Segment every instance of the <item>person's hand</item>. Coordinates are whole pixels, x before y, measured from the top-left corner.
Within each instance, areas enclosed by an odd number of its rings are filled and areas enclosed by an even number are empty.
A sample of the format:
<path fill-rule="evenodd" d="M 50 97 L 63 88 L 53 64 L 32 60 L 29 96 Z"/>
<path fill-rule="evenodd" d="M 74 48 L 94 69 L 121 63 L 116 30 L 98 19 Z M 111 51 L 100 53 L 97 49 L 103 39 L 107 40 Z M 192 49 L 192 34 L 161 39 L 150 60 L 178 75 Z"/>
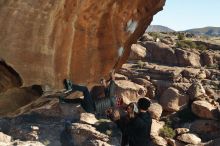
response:
<path fill-rule="evenodd" d="M 111 73 L 112 76 L 116 75 L 115 74 L 115 69 L 113 69 Z"/>
<path fill-rule="evenodd" d="M 115 69 L 113 69 L 111 73 L 111 74 L 115 74 Z"/>
<path fill-rule="evenodd" d="M 111 79 L 114 80 L 115 80 L 115 70 L 114 68 L 111 72 Z"/>
<path fill-rule="evenodd" d="M 119 120 L 121 116 L 120 117 L 120 113 L 119 110 L 114 110 L 112 119 L 114 120 L 112 121 L 116 121 Z"/>
<path fill-rule="evenodd" d="M 106 113 L 107 117 L 113 121 L 116 121 L 120 119 L 120 113 L 118 109 L 117 109 L 110 108 L 106 110 Z"/>

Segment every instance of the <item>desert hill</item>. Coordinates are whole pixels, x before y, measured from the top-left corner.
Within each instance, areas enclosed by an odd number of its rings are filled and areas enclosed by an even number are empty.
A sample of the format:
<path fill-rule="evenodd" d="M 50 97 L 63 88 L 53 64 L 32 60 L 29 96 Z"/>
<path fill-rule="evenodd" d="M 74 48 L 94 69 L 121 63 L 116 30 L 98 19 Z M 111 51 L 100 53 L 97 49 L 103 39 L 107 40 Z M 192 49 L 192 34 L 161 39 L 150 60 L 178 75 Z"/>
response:
<path fill-rule="evenodd" d="M 172 29 L 165 26 L 159 25 L 151 25 L 147 28 L 146 32 L 174 32 L 176 31 Z"/>

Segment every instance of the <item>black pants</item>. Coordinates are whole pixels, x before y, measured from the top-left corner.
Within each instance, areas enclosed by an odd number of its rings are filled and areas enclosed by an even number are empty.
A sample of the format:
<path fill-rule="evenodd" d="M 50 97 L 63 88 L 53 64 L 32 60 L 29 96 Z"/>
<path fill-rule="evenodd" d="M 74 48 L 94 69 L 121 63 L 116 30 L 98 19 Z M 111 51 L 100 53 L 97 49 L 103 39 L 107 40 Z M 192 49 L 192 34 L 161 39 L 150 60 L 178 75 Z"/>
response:
<path fill-rule="evenodd" d="M 85 111 L 91 113 L 95 112 L 95 107 L 94 102 L 89 91 L 87 87 L 79 85 L 73 84 L 72 84 L 71 88 L 73 89 L 66 95 L 68 95 L 76 91 L 81 91 L 83 94 L 84 98 L 82 99 L 78 98 L 74 99 L 63 99 L 61 100 L 67 103 L 80 103 L 82 107 L 83 107 Z"/>

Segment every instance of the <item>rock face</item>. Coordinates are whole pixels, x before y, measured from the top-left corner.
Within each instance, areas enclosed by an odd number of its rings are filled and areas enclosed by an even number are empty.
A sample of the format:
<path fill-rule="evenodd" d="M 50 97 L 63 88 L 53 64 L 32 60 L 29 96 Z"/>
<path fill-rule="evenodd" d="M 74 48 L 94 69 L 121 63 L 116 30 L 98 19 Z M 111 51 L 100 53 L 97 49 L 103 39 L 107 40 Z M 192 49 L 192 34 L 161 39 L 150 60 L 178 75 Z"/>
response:
<path fill-rule="evenodd" d="M 160 131 L 163 127 L 165 124 L 163 121 L 158 121 L 154 119 L 152 119 L 151 131 L 150 135 L 151 133 L 151 136 L 158 136 L 160 132 Z"/>
<path fill-rule="evenodd" d="M 187 134 L 183 134 L 177 137 L 177 139 L 183 142 L 191 144 L 195 144 L 196 145 L 200 143 L 201 141 L 201 139 L 195 135 L 190 133 L 185 133 Z"/>
<path fill-rule="evenodd" d="M 152 103 L 148 109 L 149 113 L 150 113 L 152 118 L 158 120 L 160 119 L 161 115 L 163 110 L 161 105 L 157 103 Z"/>
<path fill-rule="evenodd" d="M 94 124 L 99 121 L 95 118 L 95 115 L 88 113 L 82 113 L 80 116 L 80 122 L 88 124 Z"/>
<path fill-rule="evenodd" d="M 193 122 L 192 122 L 190 127 L 190 131 L 192 131 L 194 133 L 198 134 L 202 139 L 206 141 L 208 140 L 212 140 L 218 138 L 220 134 L 220 126 L 218 121 L 212 120 L 197 120 Z"/>
<path fill-rule="evenodd" d="M 190 96 L 191 100 L 196 99 L 202 97 L 204 97 L 206 94 L 205 90 L 201 84 L 202 83 L 196 82 L 192 84 L 189 88 L 188 93 Z"/>
<path fill-rule="evenodd" d="M 199 117 L 209 119 L 215 119 L 214 114 L 214 110 L 215 112 L 216 107 L 206 101 L 194 101 L 192 104 L 192 112 Z"/>
<path fill-rule="evenodd" d="M 189 129 L 185 128 L 178 128 L 176 129 L 175 130 L 177 135 L 183 134 L 189 132 Z"/>
<path fill-rule="evenodd" d="M 0 133 L 0 145 L 3 146 L 10 146 L 8 145 L 12 146 L 10 145 L 25 146 L 29 145 L 34 146 L 46 146 L 40 142 L 36 141 L 24 141 L 16 140 L 14 141 L 11 136 L 5 134 L 1 132 Z"/>
<path fill-rule="evenodd" d="M 0 92 L 3 92 L 10 88 L 14 87 L 18 87 L 22 85 L 22 83 L 21 79 L 17 73 L 10 67 L 6 64 L 4 63 L 6 62 L 1 62 L 1 59 L 0 61 Z"/>
<path fill-rule="evenodd" d="M 139 96 L 138 91 L 141 89 L 146 92 L 146 90 L 141 86 L 130 81 L 124 80 L 118 80 L 120 81 L 116 81 L 116 88 L 117 86 L 116 95 L 121 98 L 122 98 L 124 103 L 129 104 L 130 102 L 134 102 L 138 100 L 140 98 L 140 94 Z"/>
<path fill-rule="evenodd" d="M 195 51 L 193 52 L 183 50 L 177 49 L 176 48 L 176 53 L 178 60 L 178 64 L 181 66 L 192 66 L 199 67 L 201 66 L 200 62 L 200 58 L 199 53 Z"/>
<path fill-rule="evenodd" d="M 152 42 L 147 42 L 146 44 L 146 41 L 144 45 L 147 49 L 147 55 L 148 53 L 147 59 L 151 61 L 162 63 L 166 63 L 170 65 L 176 65 L 177 63 L 177 61 L 174 50 L 167 45 L 163 44 L 156 43 Z M 170 59 L 171 57 L 172 59 L 172 60 Z"/>
<path fill-rule="evenodd" d="M 131 52 L 130 53 L 129 60 L 139 60 L 143 59 L 146 55 L 146 48 L 145 48 L 142 46 L 138 44 L 133 44 L 131 47 Z"/>
<path fill-rule="evenodd" d="M 73 126 L 72 130 L 73 132 L 71 133 L 74 133 L 75 141 L 76 144 L 79 145 L 86 141 L 86 139 L 90 139 L 99 140 L 106 142 L 109 141 L 108 136 L 99 132 L 95 130 L 95 128 L 89 125 L 84 124 L 74 123 Z M 78 131 L 76 132 L 73 131 Z"/>
<path fill-rule="evenodd" d="M 154 136 L 152 139 L 153 143 L 158 146 L 163 146 L 167 145 L 167 141 L 163 138 L 159 136 Z"/>
<path fill-rule="evenodd" d="M 0 133 L 0 142 L 8 143 L 12 141 L 12 138 L 9 136 L 1 132 Z"/>
<path fill-rule="evenodd" d="M 36 92 L 35 92 L 29 88 L 15 88 L 5 91 L 7 92 L 0 93 L 0 115 L 4 115 L 4 114 L 9 112 L 14 111 L 19 108 L 19 107 L 24 106 L 30 102 L 37 99 L 39 96 L 40 95 Z"/>
<path fill-rule="evenodd" d="M 21 79 L 23 86 L 28 86 L 36 84 L 43 85 L 49 85 L 56 88 L 61 88 L 63 78 L 69 78 L 79 83 L 92 84 L 97 81 L 100 77 L 106 75 L 115 66 L 119 66 L 126 60 L 129 55 L 131 44 L 135 42 L 144 32 L 151 21 L 153 15 L 161 9 L 166 0 L 131 0 L 127 1 L 111 0 L 103 0 L 99 1 L 87 0 L 82 1 L 72 0 L 41 0 L 37 1 L 33 0 L 26 1 L 0 0 L 0 62 L 4 62 L 14 70 Z M 19 79 L 15 84 L 16 86 L 21 84 Z M 123 53 L 123 57 L 118 57 Z"/>
<path fill-rule="evenodd" d="M 78 106 L 72 104 L 71 108 L 67 103 L 58 103 L 58 106 L 62 106 L 62 109 L 60 109 L 60 113 L 57 109 L 56 104 L 48 103 L 40 103 L 46 106 L 51 106 L 44 109 L 39 110 L 38 108 L 34 108 L 32 112 L 12 118 L 0 118 L 0 146 L 10 146 L 14 145 L 19 146 L 42 146 L 46 145 L 57 146 L 67 146 L 73 143 L 78 146 L 94 146 L 103 145 L 107 146 L 114 145 L 120 145 L 120 132 L 116 125 L 107 119 L 97 120 L 93 114 L 85 113 L 82 111 L 78 111 L 79 118 L 73 118 L 77 115 L 72 112 L 72 117 L 66 114 L 64 109 L 69 110 L 70 112 L 78 110 Z M 53 103 L 53 98 L 49 100 Z M 50 112 L 47 114 L 41 114 L 46 112 Z M 70 120 L 75 121 L 72 124 Z M 33 104 L 28 106 L 33 107 Z"/>
<path fill-rule="evenodd" d="M 181 93 L 176 89 L 172 87 L 171 87 L 167 89 L 162 95 L 160 99 L 160 103 L 162 106 L 164 110 L 172 112 L 177 111 L 183 108 L 188 104 L 189 98 L 186 94 L 182 93 Z"/>

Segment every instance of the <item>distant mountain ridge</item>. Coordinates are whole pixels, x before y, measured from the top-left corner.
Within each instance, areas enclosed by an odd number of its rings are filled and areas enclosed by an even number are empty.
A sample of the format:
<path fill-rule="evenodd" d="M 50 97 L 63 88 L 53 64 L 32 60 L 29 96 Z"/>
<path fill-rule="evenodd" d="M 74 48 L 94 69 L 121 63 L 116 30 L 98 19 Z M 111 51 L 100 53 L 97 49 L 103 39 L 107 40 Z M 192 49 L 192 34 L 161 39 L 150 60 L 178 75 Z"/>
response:
<path fill-rule="evenodd" d="M 183 32 L 187 32 L 192 33 L 197 35 L 201 35 L 216 36 L 220 36 L 220 27 L 202 27 L 204 28 L 199 28 L 191 29 L 183 31 Z"/>
<path fill-rule="evenodd" d="M 172 29 L 165 26 L 159 25 L 151 25 L 147 28 L 146 32 L 174 32 L 176 31 Z"/>
<path fill-rule="evenodd" d="M 210 26 L 206 27 L 200 28 L 195 28 L 182 31 L 178 31 L 181 32 L 186 32 L 191 33 L 196 35 L 200 35 L 215 36 L 220 36 L 220 27 L 215 27 Z M 160 25 L 151 25 L 147 28 L 146 32 L 176 32 L 176 31 L 168 27 Z"/>

